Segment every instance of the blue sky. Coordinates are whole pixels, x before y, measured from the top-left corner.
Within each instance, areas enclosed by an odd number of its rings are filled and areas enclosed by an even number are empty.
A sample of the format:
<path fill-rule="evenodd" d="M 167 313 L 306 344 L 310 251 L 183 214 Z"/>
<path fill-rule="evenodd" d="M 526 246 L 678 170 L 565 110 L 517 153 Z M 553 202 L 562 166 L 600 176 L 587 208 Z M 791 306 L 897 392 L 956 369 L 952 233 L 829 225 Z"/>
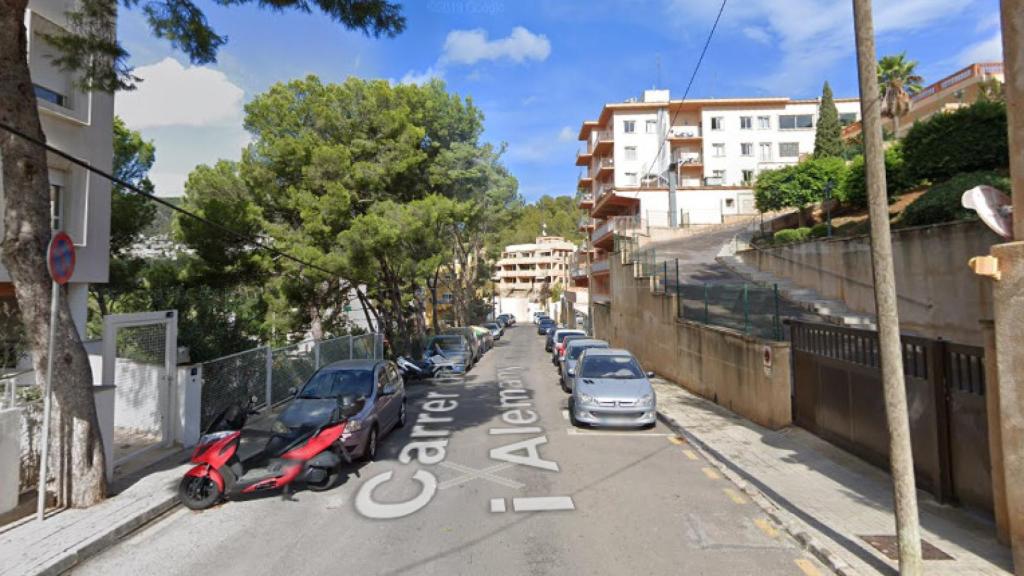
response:
<path fill-rule="evenodd" d="M 194 68 L 165 42 L 152 38 L 139 11 L 121 11 L 118 32 L 144 82 L 136 92 L 117 95 L 117 112 L 156 144 L 158 160 L 152 174 L 161 195 L 176 195 L 193 166 L 222 158 L 237 159 L 248 138 L 241 126 L 243 104 L 272 84 L 313 73 L 330 82 L 351 76 L 413 81 L 440 75 L 452 91 L 471 97 L 486 115 L 486 141 L 509 143 L 505 161 L 520 181 L 520 192 L 530 202 L 544 195 L 573 195 L 578 171 L 573 162 L 580 122 L 596 117 L 604 103 L 623 100 L 657 84 L 680 98 L 718 7 L 718 0 L 424 0 L 404 3 L 408 29 L 396 39 L 375 39 L 344 30 L 320 14 L 272 13 L 249 6 L 226 8 L 200 1 L 210 23 L 229 39 L 214 65 Z M 815 97 L 827 79 L 838 96 L 856 96 L 856 73 L 853 52 L 851 2 L 847 0 L 729 0 L 719 28 L 691 92 L 691 97 L 781 96 Z M 1000 59 L 998 0 L 902 0 L 874 3 L 879 54 L 907 51 L 927 81 L 934 81 L 973 61 Z"/>

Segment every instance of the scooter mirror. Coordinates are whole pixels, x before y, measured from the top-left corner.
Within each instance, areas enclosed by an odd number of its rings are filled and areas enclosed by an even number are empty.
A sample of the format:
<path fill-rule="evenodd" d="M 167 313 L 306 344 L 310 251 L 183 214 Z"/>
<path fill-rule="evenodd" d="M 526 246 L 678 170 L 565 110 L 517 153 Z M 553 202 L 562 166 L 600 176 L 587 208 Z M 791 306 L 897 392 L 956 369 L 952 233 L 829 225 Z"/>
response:
<path fill-rule="evenodd" d="M 257 396 L 255 395 L 254 395 L 250 397 L 250 404 L 255 405 L 257 404 L 259 400 Z"/>

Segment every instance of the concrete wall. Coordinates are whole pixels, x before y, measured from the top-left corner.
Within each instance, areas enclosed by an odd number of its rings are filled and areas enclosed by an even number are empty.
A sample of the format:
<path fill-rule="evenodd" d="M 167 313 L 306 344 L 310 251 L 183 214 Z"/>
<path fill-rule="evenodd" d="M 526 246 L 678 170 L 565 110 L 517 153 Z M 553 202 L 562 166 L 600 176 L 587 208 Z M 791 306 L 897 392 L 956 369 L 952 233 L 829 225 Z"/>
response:
<path fill-rule="evenodd" d="M 904 332 L 947 339 L 971 345 L 983 346 L 983 335 L 979 321 L 992 318 L 992 295 L 989 283 L 972 273 L 966 264 L 970 258 L 989 253 L 989 248 L 999 242 L 999 238 L 980 222 L 959 222 L 949 224 L 893 230 L 893 246 L 901 327 Z M 859 236 L 851 238 L 805 242 L 765 250 L 751 249 L 737 254 L 749 265 L 818 292 L 823 298 L 840 300 L 853 310 L 873 315 L 875 311 L 869 237 Z"/>
<path fill-rule="evenodd" d="M 609 341 L 613 346 L 626 348 L 634 353 L 645 368 L 682 385 L 692 392 L 709 399 L 760 425 L 775 429 L 791 424 L 790 348 L 788 342 L 767 342 L 729 330 L 676 319 L 676 296 L 652 292 L 652 279 L 637 277 L 634 264 L 622 264 L 618 258 L 612 258 L 611 267 L 612 296 L 610 305 L 596 304 L 592 306 L 595 336 Z M 765 367 L 763 359 L 765 346 L 771 349 L 772 363 L 770 368 Z"/>
<path fill-rule="evenodd" d="M 0 515 L 16 507 L 20 493 L 19 486 L 21 452 L 20 443 L 21 409 L 15 409 L 0 410 Z"/>

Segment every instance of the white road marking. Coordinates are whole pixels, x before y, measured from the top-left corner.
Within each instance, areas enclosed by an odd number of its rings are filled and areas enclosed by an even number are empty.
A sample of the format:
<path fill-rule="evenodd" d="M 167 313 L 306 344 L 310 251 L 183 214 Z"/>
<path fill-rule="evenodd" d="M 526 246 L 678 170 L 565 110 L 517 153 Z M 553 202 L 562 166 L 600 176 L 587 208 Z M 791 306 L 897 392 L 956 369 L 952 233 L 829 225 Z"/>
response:
<path fill-rule="evenodd" d="M 502 513 L 506 511 L 506 503 L 504 498 L 494 498 L 490 500 L 490 511 L 493 513 Z"/>
<path fill-rule="evenodd" d="M 517 497 L 512 499 L 513 503 L 513 509 L 517 512 L 552 511 L 565 510 L 576 510 L 572 498 L 567 496 L 554 496 L 552 497 Z"/>
<path fill-rule="evenodd" d="M 463 475 L 446 481 L 439 484 L 438 488 L 442 490 L 447 489 L 477 479 L 484 479 L 514 489 L 520 489 L 524 487 L 522 483 L 496 475 L 494 473 L 514 466 L 514 463 L 502 463 L 481 470 L 477 470 L 463 465 L 445 461 L 437 465 L 448 468 L 463 473 Z"/>
<path fill-rule="evenodd" d="M 522 434 L 530 434 L 543 433 L 543 429 L 539 427 L 519 427 L 515 428 L 493 428 L 489 430 L 489 435 L 499 435 Z"/>
<path fill-rule="evenodd" d="M 659 437 L 663 438 L 669 436 L 673 434 L 659 433 L 655 432 L 611 431 L 581 430 L 574 428 L 567 428 L 567 435 L 584 436 L 598 436 L 621 437 Z"/>

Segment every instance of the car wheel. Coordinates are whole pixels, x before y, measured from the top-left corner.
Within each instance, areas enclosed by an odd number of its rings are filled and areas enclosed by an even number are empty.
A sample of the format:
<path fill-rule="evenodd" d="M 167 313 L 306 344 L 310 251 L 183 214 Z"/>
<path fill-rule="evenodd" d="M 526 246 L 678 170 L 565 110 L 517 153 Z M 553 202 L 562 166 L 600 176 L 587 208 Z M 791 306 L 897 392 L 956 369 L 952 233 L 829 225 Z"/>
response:
<path fill-rule="evenodd" d="M 406 401 L 403 399 L 400 407 L 400 411 L 398 421 L 395 428 L 402 428 L 406 425 L 407 415 Z"/>
<path fill-rule="evenodd" d="M 568 388 L 564 379 L 560 379 L 560 386 L 563 391 L 567 393 L 568 393 L 572 391 Z"/>
<path fill-rule="evenodd" d="M 377 454 L 378 442 L 378 430 L 375 424 L 370 430 L 363 452 L 361 459 L 362 461 L 369 462 L 375 460 Z"/>

